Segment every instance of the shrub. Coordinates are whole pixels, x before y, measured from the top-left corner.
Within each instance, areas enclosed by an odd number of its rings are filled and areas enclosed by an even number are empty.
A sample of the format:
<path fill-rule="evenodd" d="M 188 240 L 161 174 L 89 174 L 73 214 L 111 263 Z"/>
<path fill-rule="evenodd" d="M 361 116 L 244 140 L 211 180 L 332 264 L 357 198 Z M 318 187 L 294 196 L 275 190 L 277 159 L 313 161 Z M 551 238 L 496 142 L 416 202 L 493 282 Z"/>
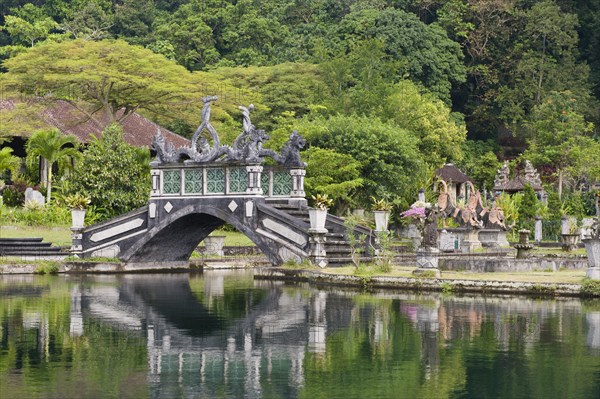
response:
<path fill-rule="evenodd" d="M 57 274 L 59 271 L 59 267 L 60 269 L 59 263 L 54 261 L 42 261 L 36 268 L 34 272 L 36 274 L 44 275 L 45 274 Z"/>
<path fill-rule="evenodd" d="M 83 193 L 89 194 L 92 205 L 105 210 L 104 217 L 116 216 L 142 206 L 147 203 L 151 185 L 149 169 L 149 151 L 145 149 L 140 150 L 124 142 L 122 129 L 118 125 L 114 124 L 105 129 L 100 139 L 93 140 L 83 154 L 83 160 L 69 177 L 64 194 Z"/>
<path fill-rule="evenodd" d="M 580 292 L 585 296 L 591 296 L 600 297 L 600 280 L 595 280 L 588 278 L 584 278 L 581 285 L 581 290 Z"/>

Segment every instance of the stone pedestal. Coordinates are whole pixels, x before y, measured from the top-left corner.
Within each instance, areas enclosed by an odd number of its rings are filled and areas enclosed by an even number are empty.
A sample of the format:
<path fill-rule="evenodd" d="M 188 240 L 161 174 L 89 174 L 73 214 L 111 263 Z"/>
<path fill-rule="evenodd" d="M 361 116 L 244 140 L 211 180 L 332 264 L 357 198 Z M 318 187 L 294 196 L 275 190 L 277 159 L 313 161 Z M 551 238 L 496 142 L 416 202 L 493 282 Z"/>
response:
<path fill-rule="evenodd" d="M 416 254 L 417 264 L 417 268 L 413 272 L 414 275 L 418 275 L 427 274 L 433 273 L 436 278 L 442 276 L 438 267 L 439 255 L 439 250 L 434 247 L 423 247 L 417 249 Z"/>
<path fill-rule="evenodd" d="M 580 234 L 578 233 L 576 234 L 561 234 L 561 242 L 563 251 L 571 251 L 577 249 L 577 247 L 579 242 Z"/>
<path fill-rule="evenodd" d="M 519 231 L 519 242 L 513 246 L 517 249 L 516 259 L 523 259 L 528 257 L 530 251 L 534 246 L 531 244 L 529 244 L 529 237 L 530 231 L 524 229 Z"/>
<path fill-rule="evenodd" d="M 596 280 L 600 280 L 600 239 L 584 239 L 583 242 L 585 246 L 586 252 L 588 259 L 589 268 L 587 269 L 586 276 L 589 278 Z"/>
<path fill-rule="evenodd" d="M 314 230 L 315 229 L 309 229 L 309 242 L 310 246 L 309 253 L 310 261 L 314 264 L 322 268 L 326 267 L 328 263 L 326 251 L 325 246 L 326 238 L 325 236 L 327 231 L 323 232 Z"/>
<path fill-rule="evenodd" d="M 490 248 L 509 247 L 510 245 L 506 237 L 506 231 L 499 229 L 482 229 L 478 231 L 478 239 L 482 247 Z"/>
<path fill-rule="evenodd" d="M 542 223 L 542 219 L 536 216 L 535 221 L 534 240 L 537 244 L 541 243 L 543 236 Z"/>
<path fill-rule="evenodd" d="M 223 248 L 224 244 L 225 236 L 209 236 L 204 239 L 205 249 L 205 255 L 209 255 L 224 256 Z"/>
<path fill-rule="evenodd" d="M 482 248 L 482 245 L 479 239 L 479 231 L 474 229 L 465 229 L 461 247 L 463 253 L 468 253 L 472 252 L 476 249 Z"/>
<path fill-rule="evenodd" d="M 81 258 L 83 257 L 82 240 L 83 227 L 71 227 L 72 235 L 71 233 L 72 243 L 70 251 L 71 255 L 75 257 Z"/>
<path fill-rule="evenodd" d="M 456 252 L 460 250 L 460 240 L 458 234 L 452 232 L 448 232 L 446 229 L 442 229 L 439 233 L 439 247 L 441 251 L 446 252 Z"/>

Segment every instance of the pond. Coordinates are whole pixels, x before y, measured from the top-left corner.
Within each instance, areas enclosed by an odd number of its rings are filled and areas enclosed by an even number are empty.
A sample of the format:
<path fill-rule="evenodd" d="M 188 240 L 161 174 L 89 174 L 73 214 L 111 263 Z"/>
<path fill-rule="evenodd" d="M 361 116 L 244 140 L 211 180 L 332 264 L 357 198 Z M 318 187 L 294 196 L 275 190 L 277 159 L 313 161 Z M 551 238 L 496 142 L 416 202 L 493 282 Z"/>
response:
<path fill-rule="evenodd" d="M 600 301 L 499 296 L 459 296 L 388 291 L 365 293 L 353 290 L 311 287 L 306 285 L 253 281 L 252 271 L 208 271 L 202 274 L 153 274 L 77 276 L 0 276 L 0 398 L 435 398 L 600 398 Z"/>

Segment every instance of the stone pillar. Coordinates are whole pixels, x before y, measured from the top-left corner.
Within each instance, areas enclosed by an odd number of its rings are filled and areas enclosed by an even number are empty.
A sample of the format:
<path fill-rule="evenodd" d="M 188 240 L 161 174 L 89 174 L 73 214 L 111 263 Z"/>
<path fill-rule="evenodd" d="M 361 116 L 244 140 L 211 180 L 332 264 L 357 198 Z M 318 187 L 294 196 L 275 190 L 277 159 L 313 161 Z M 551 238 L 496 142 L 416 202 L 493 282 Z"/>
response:
<path fill-rule="evenodd" d="M 151 192 L 151 197 L 159 196 L 160 194 L 160 171 L 156 169 L 152 169 L 151 172 L 152 185 Z"/>
<path fill-rule="evenodd" d="M 543 235 L 542 224 L 542 220 L 540 217 L 536 217 L 535 220 L 534 239 L 534 240 L 538 245 L 542 240 Z"/>
<path fill-rule="evenodd" d="M 290 174 L 292 178 L 292 190 L 290 194 L 291 197 L 300 198 L 304 198 L 306 194 L 304 190 L 304 178 L 307 172 L 302 167 L 297 169 L 290 169 Z"/>
<path fill-rule="evenodd" d="M 310 245 L 309 250 L 309 257 L 312 263 L 322 268 L 326 267 L 328 263 L 326 251 L 325 247 L 326 237 L 327 231 L 323 232 L 312 229 L 309 229 L 309 241 Z"/>
<path fill-rule="evenodd" d="M 71 229 L 72 233 L 71 237 L 72 239 L 72 243 L 70 251 L 72 256 L 80 258 L 83 258 L 82 239 L 83 227 L 72 227 Z"/>
<path fill-rule="evenodd" d="M 262 194 L 261 181 L 261 176 L 263 169 L 263 165 L 249 165 L 245 167 L 248 174 L 248 186 L 245 193 L 252 194 Z"/>

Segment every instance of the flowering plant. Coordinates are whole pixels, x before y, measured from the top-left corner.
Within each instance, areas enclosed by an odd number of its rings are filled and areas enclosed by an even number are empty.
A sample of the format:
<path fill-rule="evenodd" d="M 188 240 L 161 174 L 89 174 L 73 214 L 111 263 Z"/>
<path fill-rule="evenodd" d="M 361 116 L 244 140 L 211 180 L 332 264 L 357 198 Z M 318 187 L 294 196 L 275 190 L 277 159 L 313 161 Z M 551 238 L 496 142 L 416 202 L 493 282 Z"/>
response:
<path fill-rule="evenodd" d="M 427 203 L 422 201 L 417 201 L 413 203 L 409 209 L 401 213 L 401 218 L 409 218 L 423 220 L 427 217 L 426 210 L 431 208 L 431 203 Z"/>

